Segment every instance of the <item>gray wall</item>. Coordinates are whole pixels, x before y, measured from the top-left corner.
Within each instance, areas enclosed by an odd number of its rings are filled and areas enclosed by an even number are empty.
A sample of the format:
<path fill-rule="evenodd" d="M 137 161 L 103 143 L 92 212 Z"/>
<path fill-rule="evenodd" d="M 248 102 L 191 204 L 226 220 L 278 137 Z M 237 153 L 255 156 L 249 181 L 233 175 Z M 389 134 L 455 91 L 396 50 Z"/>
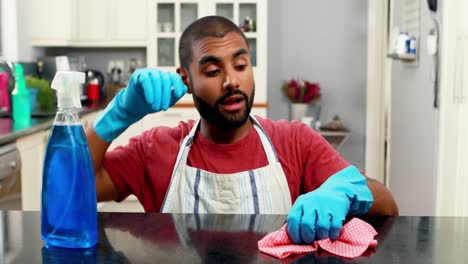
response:
<path fill-rule="evenodd" d="M 268 101 L 269 105 L 268 116 L 273 119 L 289 118 L 289 103 L 282 94 L 281 87 L 282 82 L 293 77 L 299 77 L 312 81 L 320 83 L 323 95 L 321 117 L 322 124 L 330 121 L 335 114 L 339 115 L 345 124 L 351 131 L 351 137 L 342 148 L 341 152 L 344 158 L 353 164 L 365 168 L 365 143 L 367 51 L 367 0 L 344 1 L 338 0 L 268 0 L 268 23 Z"/>
<path fill-rule="evenodd" d="M 438 110 L 433 108 L 433 90 L 431 72 L 433 61 L 431 57 L 427 55 L 426 44 L 427 34 L 433 25 L 427 6 L 426 0 L 421 0 L 420 39 L 419 47 L 420 51 L 419 60 L 416 66 L 398 61 L 393 61 L 392 68 L 390 142 L 390 163 L 388 179 L 389 187 L 395 198 L 402 215 L 433 215 L 435 211 L 437 144 Z M 403 0 L 396 0 L 394 8 L 394 24 L 402 26 L 402 10 Z"/>

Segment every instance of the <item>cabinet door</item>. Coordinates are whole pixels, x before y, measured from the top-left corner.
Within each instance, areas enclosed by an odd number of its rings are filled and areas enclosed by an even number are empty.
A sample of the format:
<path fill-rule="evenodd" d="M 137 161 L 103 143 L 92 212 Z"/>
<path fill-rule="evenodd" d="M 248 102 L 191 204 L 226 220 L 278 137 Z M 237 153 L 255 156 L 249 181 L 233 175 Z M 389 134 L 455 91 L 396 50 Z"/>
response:
<path fill-rule="evenodd" d="M 41 196 L 42 176 L 43 164 L 45 155 L 46 147 L 48 140 L 49 132 L 48 130 L 35 133 L 18 139 L 16 143 L 19 151 L 22 163 L 21 174 L 22 196 L 22 210 L 29 211 L 39 211 L 41 207 Z"/>
<path fill-rule="evenodd" d="M 111 3 L 112 4 L 111 11 L 109 15 L 110 20 L 109 22 L 111 30 L 111 37 L 113 41 L 127 41 L 144 46 L 146 45 L 148 30 L 148 17 L 147 12 L 148 0 L 135 0 L 131 1 L 125 0 L 112 0 Z"/>
<path fill-rule="evenodd" d="M 72 23 L 74 15 L 72 13 L 74 1 L 70 0 L 35 0 L 28 2 L 29 13 L 32 16 L 28 19 L 30 22 L 31 41 L 33 46 L 55 46 L 68 45 L 73 36 Z"/>
<path fill-rule="evenodd" d="M 101 41 L 109 39 L 110 37 L 108 33 L 108 20 L 109 8 L 110 1 L 106 0 L 95 1 L 91 0 L 78 0 L 77 3 L 77 17 L 76 21 L 77 31 L 77 37 L 78 41 Z"/>
<path fill-rule="evenodd" d="M 201 16 L 203 8 L 204 1 L 189 0 L 177 1 L 153 0 L 150 5 L 150 30 L 151 38 L 148 47 L 148 65 L 173 71 L 179 65 L 178 60 L 178 43 L 182 32 L 188 25 Z"/>

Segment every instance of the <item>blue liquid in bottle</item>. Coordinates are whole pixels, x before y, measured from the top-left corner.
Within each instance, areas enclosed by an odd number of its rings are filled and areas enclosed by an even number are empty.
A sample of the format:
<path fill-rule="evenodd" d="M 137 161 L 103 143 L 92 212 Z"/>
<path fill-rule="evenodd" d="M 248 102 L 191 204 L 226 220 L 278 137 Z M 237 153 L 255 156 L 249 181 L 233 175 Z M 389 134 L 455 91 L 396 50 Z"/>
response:
<path fill-rule="evenodd" d="M 41 233 L 42 240 L 48 245 L 70 248 L 88 248 L 94 246 L 97 242 L 97 205 L 94 172 L 89 150 L 84 132 L 80 122 L 72 124 L 54 124 L 52 129 L 47 148 L 44 166 L 42 190 Z"/>

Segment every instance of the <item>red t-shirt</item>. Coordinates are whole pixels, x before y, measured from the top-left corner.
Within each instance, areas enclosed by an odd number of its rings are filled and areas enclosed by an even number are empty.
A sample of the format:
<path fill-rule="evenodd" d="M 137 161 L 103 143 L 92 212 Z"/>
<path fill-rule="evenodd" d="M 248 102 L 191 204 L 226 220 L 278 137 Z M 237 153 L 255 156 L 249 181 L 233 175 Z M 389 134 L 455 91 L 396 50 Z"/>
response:
<path fill-rule="evenodd" d="M 182 141 L 190 131 L 195 123 L 194 119 L 187 122 L 180 122 L 178 126 L 173 128 L 159 126 L 147 131 L 131 139 L 128 145 L 118 147 L 112 151 L 106 153 L 103 164 L 115 186 L 121 194 L 117 201 L 125 199 L 128 195 L 133 194 L 138 198 L 146 212 L 159 212 L 169 185 L 178 152 Z M 283 120 L 277 121 L 256 117 L 270 138 L 272 142 L 287 179 L 293 203 L 299 195 L 313 190 L 320 186 L 327 178 L 350 165 L 333 148 L 327 141 L 316 132 L 302 123 Z M 187 165 L 216 173 L 232 173 L 250 170 L 265 166 L 268 162 L 257 131 L 253 128 L 246 137 L 233 144 L 217 144 L 207 139 L 198 131 L 188 156 Z"/>

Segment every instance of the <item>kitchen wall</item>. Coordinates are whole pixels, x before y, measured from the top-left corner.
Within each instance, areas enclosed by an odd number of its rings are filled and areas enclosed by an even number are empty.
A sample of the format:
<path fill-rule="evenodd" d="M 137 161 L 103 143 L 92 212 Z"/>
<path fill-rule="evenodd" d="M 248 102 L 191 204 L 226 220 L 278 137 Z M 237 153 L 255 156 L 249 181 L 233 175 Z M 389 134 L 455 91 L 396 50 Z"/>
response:
<path fill-rule="evenodd" d="M 365 131 L 366 109 L 367 17 L 367 0 L 344 1 L 340 0 L 268 0 L 268 7 L 268 101 L 269 105 L 268 116 L 274 119 L 289 118 L 289 103 L 284 97 L 281 90 L 282 81 L 295 77 L 300 77 L 315 82 L 319 82 L 323 92 L 321 117 L 322 123 L 329 122 L 336 113 L 341 117 L 344 123 L 351 131 L 351 136 L 341 150 L 343 157 L 354 165 L 365 168 Z"/>
<path fill-rule="evenodd" d="M 434 97 L 432 80 L 433 76 L 432 72 L 433 58 L 427 55 L 426 42 L 428 32 L 433 26 L 427 6 L 426 0 L 420 0 L 420 25 L 419 60 L 415 65 L 396 61 L 392 64 L 391 90 L 390 137 L 389 174 L 387 178 L 391 190 L 399 206 L 401 215 L 435 215 L 436 176 L 437 168 L 438 123 L 439 115 L 438 110 L 433 108 L 433 101 Z M 393 24 L 401 27 L 403 19 L 403 12 L 402 7 L 406 1 L 400 0 L 394 0 Z"/>

